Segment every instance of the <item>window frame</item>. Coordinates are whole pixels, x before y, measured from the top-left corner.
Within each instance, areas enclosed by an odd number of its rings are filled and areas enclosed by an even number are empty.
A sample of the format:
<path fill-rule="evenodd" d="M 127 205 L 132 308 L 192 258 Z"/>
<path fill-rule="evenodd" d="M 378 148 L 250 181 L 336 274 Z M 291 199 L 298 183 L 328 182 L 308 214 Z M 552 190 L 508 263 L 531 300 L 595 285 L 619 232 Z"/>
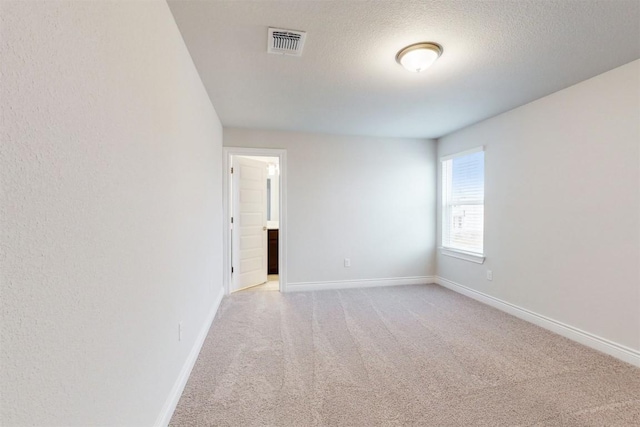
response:
<path fill-rule="evenodd" d="M 451 214 L 450 199 L 451 189 L 447 188 L 448 180 L 445 176 L 445 162 L 458 158 L 485 151 L 485 146 L 480 146 L 445 156 L 440 158 L 441 174 L 441 219 L 441 247 L 439 248 L 442 254 L 448 256 L 480 264 L 484 263 L 485 259 L 485 253 L 484 231 L 485 227 L 484 214 L 482 228 L 483 233 L 482 242 L 482 252 L 477 252 L 471 251 L 456 247 L 450 246 L 450 241 L 446 241 L 445 237 L 451 222 Z M 481 203 L 476 202 L 471 204 L 482 204 L 484 212 L 485 200 L 484 195 Z M 487 161 L 483 156 L 483 162 Z"/>

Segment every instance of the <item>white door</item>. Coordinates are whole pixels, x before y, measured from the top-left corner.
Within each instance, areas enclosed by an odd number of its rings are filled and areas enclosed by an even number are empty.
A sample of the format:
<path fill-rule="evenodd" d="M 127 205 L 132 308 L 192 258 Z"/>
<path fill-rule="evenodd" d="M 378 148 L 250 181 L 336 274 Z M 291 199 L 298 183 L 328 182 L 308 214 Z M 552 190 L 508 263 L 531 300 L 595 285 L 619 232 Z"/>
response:
<path fill-rule="evenodd" d="M 232 215 L 233 219 L 232 232 L 233 237 L 232 244 L 232 277 L 231 292 L 267 282 L 267 190 L 266 186 L 267 164 L 259 161 L 235 156 L 233 160 L 232 189 L 233 195 L 233 202 Z"/>

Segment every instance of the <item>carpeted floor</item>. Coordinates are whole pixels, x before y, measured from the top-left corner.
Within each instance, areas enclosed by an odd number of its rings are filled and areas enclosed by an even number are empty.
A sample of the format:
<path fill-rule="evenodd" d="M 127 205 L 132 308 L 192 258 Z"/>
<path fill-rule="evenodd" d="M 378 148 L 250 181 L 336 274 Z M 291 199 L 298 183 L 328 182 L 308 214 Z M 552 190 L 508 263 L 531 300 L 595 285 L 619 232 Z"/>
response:
<path fill-rule="evenodd" d="M 171 422 L 172 426 L 488 426 L 526 425 L 549 426 L 640 426 L 640 370 L 437 285 L 423 285 L 365 289 L 282 294 L 278 292 L 241 292 L 224 299 Z"/>

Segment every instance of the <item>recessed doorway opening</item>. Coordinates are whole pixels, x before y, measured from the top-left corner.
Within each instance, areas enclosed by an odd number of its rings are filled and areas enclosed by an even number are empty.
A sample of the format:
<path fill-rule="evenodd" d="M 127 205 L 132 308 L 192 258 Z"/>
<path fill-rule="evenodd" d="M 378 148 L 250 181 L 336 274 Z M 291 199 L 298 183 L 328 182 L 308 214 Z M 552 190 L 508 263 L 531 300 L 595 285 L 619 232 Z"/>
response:
<path fill-rule="evenodd" d="M 271 149 L 225 148 L 224 203 L 224 282 L 226 294 L 238 291 L 286 291 L 286 177 L 285 173 L 286 159 L 286 151 Z"/>

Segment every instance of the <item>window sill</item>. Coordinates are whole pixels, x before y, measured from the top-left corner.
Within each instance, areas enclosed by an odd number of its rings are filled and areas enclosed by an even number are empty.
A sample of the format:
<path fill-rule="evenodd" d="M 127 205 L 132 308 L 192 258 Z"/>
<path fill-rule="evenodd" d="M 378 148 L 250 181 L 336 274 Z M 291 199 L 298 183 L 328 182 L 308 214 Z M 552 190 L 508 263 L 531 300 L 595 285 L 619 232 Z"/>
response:
<path fill-rule="evenodd" d="M 440 247 L 440 252 L 444 255 L 456 258 L 475 263 L 479 264 L 483 264 L 485 260 L 485 256 L 482 254 L 476 254 L 455 249 L 450 248 Z"/>

